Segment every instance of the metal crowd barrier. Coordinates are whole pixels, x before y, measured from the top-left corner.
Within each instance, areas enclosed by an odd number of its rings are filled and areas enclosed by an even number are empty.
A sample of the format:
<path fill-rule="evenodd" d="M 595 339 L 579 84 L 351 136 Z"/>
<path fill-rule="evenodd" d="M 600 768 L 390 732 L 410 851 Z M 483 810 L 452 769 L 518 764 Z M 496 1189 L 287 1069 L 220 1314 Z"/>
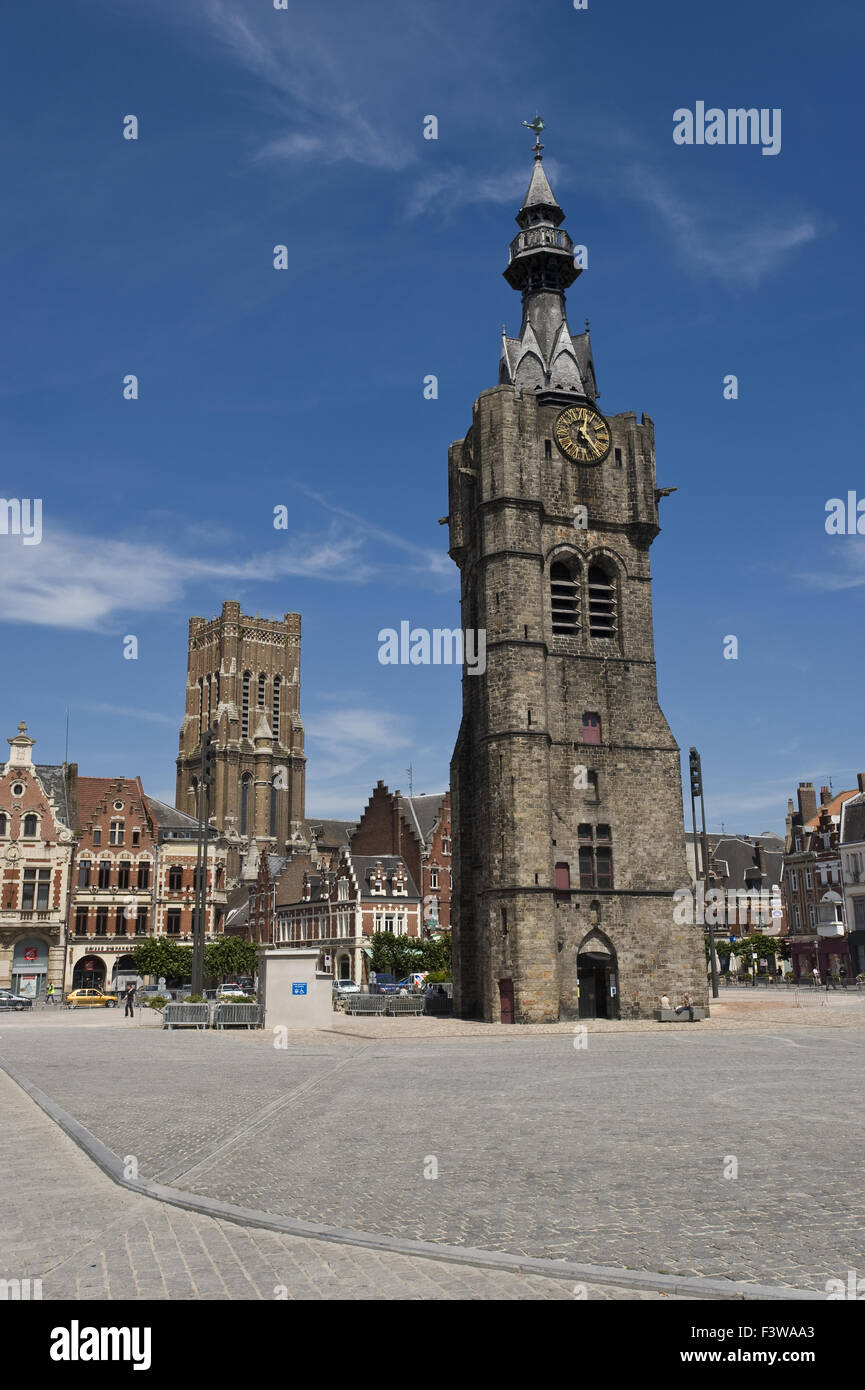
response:
<path fill-rule="evenodd" d="M 189 1027 L 208 1028 L 210 1018 L 210 1005 L 206 1003 L 188 1003 L 170 1002 L 165 1004 L 162 1012 L 163 1016 L 162 1027 L 170 1029 L 177 1027 Z"/>
<path fill-rule="evenodd" d="M 220 1003 L 215 1006 L 213 1022 L 213 1027 L 221 1029 L 227 1026 L 244 1026 L 248 1028 L 256 1028 L 260 1026 L 260 1007 L 258 1003 Z"/>

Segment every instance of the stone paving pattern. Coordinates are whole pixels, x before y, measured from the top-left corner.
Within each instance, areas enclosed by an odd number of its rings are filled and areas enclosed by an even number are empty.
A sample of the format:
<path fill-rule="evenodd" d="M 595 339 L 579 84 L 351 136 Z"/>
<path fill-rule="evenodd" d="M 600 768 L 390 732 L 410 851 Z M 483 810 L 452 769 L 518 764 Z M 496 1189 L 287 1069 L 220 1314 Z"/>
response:
<path fill-rule="evenodd" d="M 0 1071 L 0 1166 L 15 1200 L 6 1202 L 0 1251 L 0 1278 L 42 1279 L 42 1300 L 220 1300 L 224 1299 L 301 1300 L 575 1300 L 574 1281 L 461 1266 L 455 1263 L 378 1252 L 256 1229 L 184 1211 L 132 1193 L 110 1180 L 7 1076 Z M 587 1300 L 679 1300 L 670 1295 L 588 1284 L 584 1287 Z"/>
<path fill-rule="evenodd" d="M 587 1049 L 574 1049 L 572 1028 L 471 1032 L 376 1037 L 372 1019 L 365 1029 L 297 1036 L 278 1050 L 267 1033 L 165 1032 L 110 1016 L 0 1019 L 0 1053 L 119 1155 L 135 1154 L 141 1175 L 243 1206 L 343 1227 L 583 1263 L 823 1290 L 825 1280 L 865 1266 L 865 1199 L 859 1179 L 864 1125 L 856 1098 L 865 1048 L 865 1007 L 852 996 L 846 1007 L 768 1010 L 746 1000 L 753 1026 L 633 1025 L 589 1032 Z M 739 1160 L 738 1180 L 722 1177 L 727 1154 Z M 438 1179 L 423 1178 L 429 1155 L 438 1161 Z"/>

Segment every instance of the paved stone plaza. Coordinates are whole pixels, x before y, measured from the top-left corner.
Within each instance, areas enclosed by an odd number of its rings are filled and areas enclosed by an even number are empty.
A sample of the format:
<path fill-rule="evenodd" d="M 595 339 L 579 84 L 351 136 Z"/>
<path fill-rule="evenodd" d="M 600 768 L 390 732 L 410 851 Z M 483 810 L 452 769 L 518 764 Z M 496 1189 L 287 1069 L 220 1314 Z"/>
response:
<path fill-rule="evenodd" d="M 706 1024 L 589 1030 L 586 1048 L 575 1048 L 572 1028 L 477 1030 L 445 1022 L 438 1037 L 376 1032 L 375 1021 L 344 1020 L 336 1032 L 302 1035 L 277 1049 L 270 1034 L 174 1032 L 109 1014 L 0 1018 L 0 1056 L 120 1156 L 135 1155 L 141 1176 L 243 1207 L 344 1228 L 555 1260 L 822 1291 L 826 1280 L 865 1266 L 865 1204 L 859 1180 L 864 1125 L 858 1098 L 865 1040 L 865 1003 L 854 997 L 798 1010 L 746 1000 Z M 96 1169 L 8 1078 L 1 1079 L 6 1164 L 22 1164 L 16 1125 L 50 1134 L 89 1168 L 89 1195 L 63 1201 L 64 1181 L 34 1157 L 27 1180 L 33 1201 L 30 1224 L 19 1202 L 19 1240 L 41 1239 L 39 1211 L 62 1194 L 51 1223 L 63 1249 L 68 1223 L 123 1241 L 127 1227 L 164 1221 L 165 1231 L 238 1249 L 241 1229 L 125 1192 Z M 418 1278 L 440 1288 L 417 1297 L 574 1297 L 570 1289 L 544 1279 L 534 1291 L 514 1273 L 495 1276 L 514 1292 L 466 1285 L 493 1276 L 461 1269 L 450 1286 L 438 1262 L 421 1260 Z M 310 1243 L 310 1269 L 346 1259 L 348 1298 L 368 1280 L 382 1280 L 377 1297 L 389 1297 L 386 1262 L 405 1258 Z M 202 1297 L 269 1296 L 273 1258 L 298 1238 L 255 1230 L 242 1238 L 268 1253 L 268 1271 L 226 1293 L 206 1279 Z M 309 1295 L 319 1276 L 299 1275 L 292 1296 L 340 1296 L 337 1273 Z M 724 1179 L 730 1155 L 738 1161 L 738 1178 Z M 421 1035 L 436 1021 L 419 1020 Z"/>

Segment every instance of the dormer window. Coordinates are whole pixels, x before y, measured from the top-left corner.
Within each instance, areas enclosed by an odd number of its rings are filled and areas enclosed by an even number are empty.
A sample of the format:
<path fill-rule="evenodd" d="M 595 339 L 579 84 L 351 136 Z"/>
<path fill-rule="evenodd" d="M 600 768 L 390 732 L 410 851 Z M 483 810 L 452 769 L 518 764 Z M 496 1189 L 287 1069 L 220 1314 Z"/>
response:
<path fill-rule="evenodd" d="M 35 838 L 37 834 L 38 824 L 38 817 L 34 814 L 29 814 L 24 817 L 23 822 L 22 834 L 23 838 L 30 839 Z"/>
<path fill-rule="evenodd" d="M 345 877 L 338 880 L 338 899 L 345 902 L 348 898 L 348 881 Z"/>
<path fill-rule="evenodd" d="M 384 895 L 385 891 L 385 886 L 383 868 L 380 862 L 377 862 L 371 876 L 370 890 L 372 894 L 377 894 Z"/>

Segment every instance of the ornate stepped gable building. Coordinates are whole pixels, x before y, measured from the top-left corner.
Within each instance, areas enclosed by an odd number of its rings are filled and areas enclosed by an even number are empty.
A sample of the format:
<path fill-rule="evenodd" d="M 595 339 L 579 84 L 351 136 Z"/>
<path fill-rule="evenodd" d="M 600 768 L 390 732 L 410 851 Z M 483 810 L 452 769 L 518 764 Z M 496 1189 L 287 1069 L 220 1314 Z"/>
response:
<path fill-rule="evenodd" d="M 859 792 L 844 803 L 841 814 L 840 837 L 846 925 L 853 969 L 858 974 L 865 974 L 865 773 L 859 773 L 857 777 Z"/>
<path fill-rule="evenodd" d="M 429 933 L 450 928 L 451 878 L 451 816 L 450 793 L 404 797 L 399 791 L 391 793 L 383 782 L 379 780 L 351 840 L 352 853 L 368 855 L 383 853 L 402 855 L 414 881 L 422 889 L 424 930 Z"/>
<path fill-rule="evenodd" d="M 197 821 L 145 794 L 139 778 L 78 778 L 76 845 L 69 916 L 69 941 L 66 988 L 93 987 L 117 988 L 136 974 L 131 954 L 138 940 L 164 934 L 190 944 L 193 916 Z M 227 846 L 213 831 L 208 847 L 206 939 L 211 940 L 221 932 L 225 902 Z"/>
<path fill-rule="evenodd" d="M 672 894 L 687 883 L 679 750 L 657 700 L 648 551 L 659 530 L 652 420 L 629 413 L 602 417 L 589 333 L 572 334 L 565 316 L 565 291 L 577 277 L 572 242 L 542 165 L 540 141 L 504 277 L 523 296 L 520 334 L 503 336 L 498 385 L 477 398 L 468 435 L 451 446 L 449 457 L 449 550 L 461 572 L 462 628 L 487 630 L 487 672 L 463 678 L 463 716 L 451 768 L 454 835 L 454 1009 L 465 1017 L 524 1022 L 593 1016 L 650 1017 L 662 993 L 707 1001 L 702 934 L 674 923 Z"/>
<path fill-rule="evenodd" d="M 31 754 L 36 741 L 27 735 L 27 726 L 22 721 L 15 736 L 9 739 L 10 755 L 0 775 L 0 987 L 34 998 L 43 996 L 49 983 L 59 992 L 63 984 L 65 937 L 73 847 L 74 790 L 77 773 L 76 765 L 35 765 Z"/>
<path fill-rule="evenodd" d="M 246 860 L 254 878 L 258 849 L 279 852 L 303 840 L 305 785 L 304 733 L 299 711 L 301 615 L 287 612 L 283 621 L 242 615 L 239 602 L 223 602 L 221 615 L 208 622 L 200 616 L 189 619 L 186 714 L 180 731 L 176 801 L 177 809 L 196 815 L 202 731 L 216 725 L 215 781 L 210 800 L 211 823 L 226 836 L 230 847 L 229 878 L 236 881 Z"/>
<path fill-rule="evenodd" d="M 792 799 L 788 800 L 783 881 L 792 971 L 796 979 L 809 980 L 817 968 L 821 982 L 844 969 L 849 980 L 854 970 L 845 923 L 840 835 L 840 824 L 844 804 L 856 795 L 855 791 L 845 791 L 834 797 L 828 787 L 821 787 L 819 808 L 813 782 L 800 782 L 797 789 L 798 810 L 794 810 Z"/>
<path fill-rule="evenodd" d="M 292 893 L 293 901 L 276 902 L 274 945 L 319 945 L 319 970 L 332 972 L 335 977 L 362 985 L 368 982 L 372 935 L 384 931 L 417 937 L 421 934 L 421 898 L 404 860 L 398 855 L 358 855 L 344 848 L 333 853 L 329 865 L 303 864 L 300 856 L 283 871 L 279 889 L 287 893 L 293 874 L 302 874 L 299 893 Z"/>

